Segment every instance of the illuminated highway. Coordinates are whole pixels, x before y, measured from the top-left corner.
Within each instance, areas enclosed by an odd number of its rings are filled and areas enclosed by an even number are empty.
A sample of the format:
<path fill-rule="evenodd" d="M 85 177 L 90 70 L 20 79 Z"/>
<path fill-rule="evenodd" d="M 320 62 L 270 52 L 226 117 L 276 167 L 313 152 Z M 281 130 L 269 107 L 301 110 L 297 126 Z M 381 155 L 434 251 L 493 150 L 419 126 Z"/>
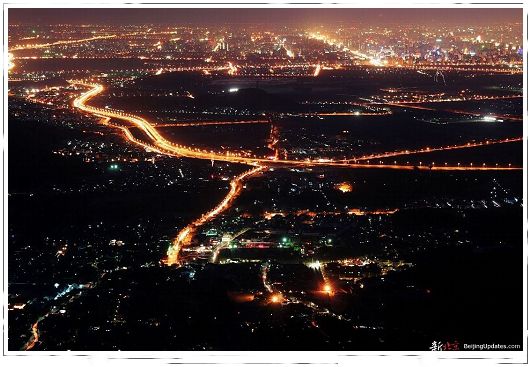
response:
<path fill-rule="evenodd" d="M 73 40 L 66 40 L 49 43 L 41 44 L 32 44 L 22 45 L 16 46 L 8 50 L 11 52 L 14 51 L 30 49 L 35 49 L 46 48 L 58 45 L 63 45 L 70 44 L 87 42 L 118 37 L 117 35 L 108 35 L 106 36 L 97 36 L 89 38 Z"/>
<path fill-rule="evenodd" d="M 245 120 L 241 121 L 203 121 L 184 123 L 157 123 L 153 125 L 156 127 L 192 127 L 198 126 L 221 125 L 227 125 L 250 124 L 268 124 L 271 122 L 268 120 Z"/>
<path fill-rule="evenodd" d="M 425 166 L 360 163 L 359 161 L 370 159 L 364 156 L 340 160 L 324 159 L 317 159 L 297 160 L 242 156 L 232 152 L 227 151 L 223 154 L 173 143 L 164 138 L 153 125 L 144 118 L 116 110 L 111 109 L 94 107 L 87 104 L 89 100 L 104 91 L 104 87 L 100 84 L 89 83 L 77 81 L 70 81 L 70 83 L 93 88 L 74 100 L 73 105 L 82 111 L 102 117 L 107 117 L 125 121 L 143 131 L 150 140 L 151 144 L 141 142 L 142 146 L 170 155 L 201 159 L 239 163 L 251 165 L 304 166 L 310 167 L 315 166 L 355 168 L 372 168 L 406 170 L 443 170 L 447 171 L 454 170 L 521 170 L 522 168 L 518 167 L 486 166 Z M 428 150 L 388 152 L 373 158 L 432 152 Z M 451 148 L 436 148 L 440 150 L 460 149 L 472 146 L 468 144 Z M 138 144 L 139 139 L 132 139 L 129 133 L 126 138 Z M 474 147 L 491 143 L 475 143 Z"/>
<path fill-rule="evenodd" d="M 178 264 L 178 256 L 181 248 L 190 244 L 197 228 L 208 222 L 230 207 L 235 199 L 241 192 L 243 188 L 243 181 L 263 170 L 264 166 L 258 166 L 237 176 L 230 182 L 230 189 L 228 193 L 224 198 L 217 206 L 194 221 L 180 231 L 173 243 L 169 248 L 167 252 L 167 256 L 165 263 L 168 265 Z"/>
<path fill-rule="evenodd" d="M 43 319 L 49 315 L 47 313 L 46 315 L 41 317 L 33 324 L 31 328 L 32 334 L 30 338 L 26 344 L 22 349 L 22 350 L 27 351 L 33 349 L 39 340 L 38 323 Z"/>
<path fill-rule="evenodd" d="M 495 141 L 475 142 L 460 145 L 414 150 L 404 150 L 364 156 L 343 160 L 320 159 L 299 161 L 300 160 L 278 159 L 278 150 L 274 147 L 278 141 L 278 130 L 272 127 L 270 144 L 267 146 L 274 151 L 274 156 L 269 158 L 246 157 L 237 155 L 228 151 L 224 154 L 215 153 L 172 143 L 161 136 L 155 127 L 144 118 L 120 111 L 87 105 L 88 101 L 104 91 L 104 87 L 99 84 L 92 84 L 76 81 L 70 81 L 70 83 L 93 88 L 74 100 L 73 106 L 83 111 L 104 118 L 105 123 L 110 124 L 108 119 L 115 119 L 124 121 L 137 127 L 143 131 L 152 143 L 148 143 L 134 137 L 128 128 L 124 126 L 118 126 L 123 132 L 127 139 L 149 150 L 168 155 L 247 164 L 255 167 L 235 177 L 230 183 L 230 190 L 221 202 L 214 208 L 186 226 L 180 231 L 167 252 L 167 257 L 163 261 L 168 265 L 179 264 L 179 253 L 182 247 L 189 245 L 198 227 L 208 222 L 230 207 L 242 190 L 244 180 L 272 165 L 301 166 L 325 166 L 355 168 L 372 168 L 406 170 L 436 170 L 447 171 L 490 170 L 522 170 L 518 167 L 482 166 L 460 166 L 410 165 L 358 163 L 357 161 L 413 154 L 426 153 L 437 151 L 471 148 L 493 144 L 521 141 L 523 138 L 509 138 Z"/>
<path fill-rule="evenodd" d="M 413 150 L 407 150 L 388 152 L 377 154 L 372 154 L 364 156 L 359 157 L 354 160 L 363 160 L 377 159 L 400 156 L 407 155 L 411 155 L 425 153 L 430 153 L 439 151 L 454 150 L 462 149 L 473 148 L 491 145 L 509 143 L 523 141 L 523 137 L 517 137 L 515 138 L 508 138 L 496 140 L 487 140 L 479 142 L 472 142 L 464 144 L 443 146 L 444 147 L 429 147 Z M 353 161 L 352 159 L 347 159 L 342 161 L 348 162 Z"/>
<path fill-rule="evenodd" d="M 433 103 L 456 102 L 475 101 L 492 100 L 511 99 L 515 99 L 524 98 L 520 93 L 515 95 L 507 95 L 491 96 L 483 95 L 461 96 L 449 97 L 441 98 L 421 99 L 415 96 L 418 99 L 410 100 L 387 100 L 387 102 L 382 104 L 396 103 L 399 104 L 412 104 Z"/>
<path fill-rule="evenodd" d="M 442 109 L 423 106 L 406 103 L 398 103 L 390 102 L 384 104 L 391 106 L 407 108 L 414 109 L 434 111 L 448 112 L 458 114 L 463 114 L 470 115 L 478 117 L 485 116 L 480 113 L 460 110 L 452 109 Z M 523 117 L 518 117 L 506 115 L 499 115 L 489 114 L 489 116 L 493 118 L 505 120 L 509 120 L 522 121 Z M 433 101 L 429 101 L 430 103 Z M 422 102 L 418 102 L 419 104 Z"/>

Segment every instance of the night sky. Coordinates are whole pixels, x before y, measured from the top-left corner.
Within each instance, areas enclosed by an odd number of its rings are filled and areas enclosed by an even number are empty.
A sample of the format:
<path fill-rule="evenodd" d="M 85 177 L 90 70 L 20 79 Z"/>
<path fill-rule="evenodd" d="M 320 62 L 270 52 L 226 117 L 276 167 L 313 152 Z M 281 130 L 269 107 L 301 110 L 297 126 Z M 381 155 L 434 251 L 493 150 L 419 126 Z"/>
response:
<path fill-rule="evenodd" d="M 89 24 L 117 24 L 162 23 L 166 24 L 187 23 L 199 24 L 262 23 L 310 25 L 338 22 L 353 24 L 372 24 L 376 25 L 389 24 L 444 24 L 477 25 L 512 23 L 522 21 L 522 9 L 341 9 L 211 9 L 152 9 L 148 8 L 138 9 L 82 9 L 8 9 L 9 24 Z"/>

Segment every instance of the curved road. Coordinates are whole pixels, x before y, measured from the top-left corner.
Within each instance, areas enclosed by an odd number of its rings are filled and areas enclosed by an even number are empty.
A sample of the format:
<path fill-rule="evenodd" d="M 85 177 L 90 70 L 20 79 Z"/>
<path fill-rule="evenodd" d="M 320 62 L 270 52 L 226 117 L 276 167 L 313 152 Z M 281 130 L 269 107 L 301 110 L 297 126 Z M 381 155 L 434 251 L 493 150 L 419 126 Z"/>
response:
<path fill-rule="evenodd" d="M 224 198 L 217 206 L 183 228 L 169 247 L 167 253 L 167 257 L 162 261 L 168 265 L 179 264 L 179 253 L 183 246 L 189 245 L 198 227 L 208 222 L 230 207 L 233 202 L 243 189 L 243 180 L 256 174 L 271 165 L 298 166 L 326 166 L 356 168 L 377 168 L 407 170 L 443 170 L 447 171 L 458 170 L 522 170 L 518 167 L 458 166 L 423 166 L 351 163 L 357 161 L 413 154 L 428 153 L 436 151 L 471 148 L 486 145 L 521 141 L 523 138 L 509 138 L 501 140 L 466 143 L 468 144 L 413 150 L 405 150 L 368 155 L 352 158 L 348 160 L 306 160 L 302 161 L 285 159 L 245 157 L 228 151 L 224 154 L 210 152 L 173 143 L 165 139 L 150 122 L 143 118 L 121 111 L 91 106 L 87 104 L 91 99 L 104 91 L 103 85 L 70 80 L 71 84 L 81 85 L 92 88 L 74 100 L 73 105 L 82 111 L 105 118 L 108 125 L 111 119 L 122 120 L 142 130 L 150 140 L 150 143 L 136 138 L 127 127 L 119 126 L 127 139 L 146 148 L 168 155 L 245 164 L 255 167 L 235 177 L 230 183 L 230 190 Z"/>
<path fill-rule="evenodd" d="M 463 145 L 438 148 L 431 148 L 416 150 L 406 150 L 366 156 L 354 157 L 347 160 L 334 160 L 330 159 L 306 160 L 275 159 L 244 156 L 228 151 L 224 154 L 199 149 L 173 143 L 164 138 L 152 124 L 144 118 L 116 110 L 96 107 L 87 104 L 91 99 L 104 91 L 103 85 L 70 80 L 70 83 L 93 88 L 74 100 L 73 105 L 82 111 L 103 117 L 113 118 L 124 121 L 135 126 L 144 132 L 151 141 L 151 144 L 146 143 L 132 137 L 132 134 L 126 134 L 127 138 L 134 142 L 166 154 L 170 155 L 209 160 L 255 165 L 306 166 L 323 166 L 357 168 L 374 168 L 387 169 L 410 170 L 418 169 L 423 170 L 442 170 L 446 171 L 457 170 L 521 170 L 521 167 L 481 166 L 422 166 L 408 165 L 357 163 L 357 161 L 403 155 L 425 153 L 439 150 L 462 149 L 497 143 L 503 143 L 521 140 L 521 138 L 514 138 L 495 141 L 489 141 L 482 143 L 471 143 Z"/>

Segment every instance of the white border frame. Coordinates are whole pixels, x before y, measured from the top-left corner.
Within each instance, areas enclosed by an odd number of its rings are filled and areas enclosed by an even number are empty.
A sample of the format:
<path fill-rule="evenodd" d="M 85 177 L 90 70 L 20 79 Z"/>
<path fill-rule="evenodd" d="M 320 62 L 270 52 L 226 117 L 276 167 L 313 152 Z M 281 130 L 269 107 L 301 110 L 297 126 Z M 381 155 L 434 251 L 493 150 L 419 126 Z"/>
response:
<path fill-rule="evenodd" d="M 528 126 L 528 4 L 524 3 L 484 0 L 480 3 L 457 3 L 447 0 L 430 0 L 401 3 L 379 0 L 372 0 L 369 7 L 365 2 L 331 2 L 334 0 L 322 0 L 318 3 L 309 3 L 298 0 L 288 2 L 276 0 L 270 0 L 265 3 L 251 3 L 240 0 L 228 0 L 230 4 L 217 0 L 203 0 L 209 3 L 172 2 L 160 0 L 156 3 L 126 3 L 115 0 L 88 0 L 74 4 L 63 1 L 49 1 L 45 4 L 36 0 L 16 0 L 3 3 L 3 116 L 4 120 L 2 140 L 3 156 L 0 165 L 3 175 L 3 266 L 3 360 L 14 363 L 68 365 L 75 363 L 81 366 L 114 362 L 143 365 L 147 360 L 163 364 L 173 363 L 180 364 L 291 364 L 342 365 L 346 366 L 356 363 L 375 365 L 385 362 L 401 365 L 421 364 L 438 365 L 449 363 L 480 365 L 489 362 L 493 363 L 512 364 L 528 363 L 528 204 Z M 7 337 L 8 299 L 7 285 L 8 273 L 7 255 L 8 245 L 7 164 L 8 160 L 7 95 L 8 82 L 7 67 L 8 60 L 7 53 L 8 11 L 12 8 L 458 8 L 523 8 L 523 40 L 524 64 L 523 87 L 523 131 L 524 145 L 523 203 L 524 207 L 523 224 L 523 310 L 524 329 L 522 337 L 524 351 L 501 351 L 408 352 L 318 351 L 295 352 L 291 351 L 214 351 L 160 351 L 113 352 L 109 351 L 79 352 L 8 351 Z M 383 361 L 380 357 L 390 357 Z"/>

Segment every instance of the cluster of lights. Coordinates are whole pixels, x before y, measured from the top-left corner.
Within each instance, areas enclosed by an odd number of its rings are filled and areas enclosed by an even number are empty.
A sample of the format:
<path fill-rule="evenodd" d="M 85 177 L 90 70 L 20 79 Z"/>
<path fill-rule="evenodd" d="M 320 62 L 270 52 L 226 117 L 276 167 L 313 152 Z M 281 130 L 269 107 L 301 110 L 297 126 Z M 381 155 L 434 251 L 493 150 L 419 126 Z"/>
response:
<path fill-rule="evenodd" d="M 353 189 L 352 184 L 351 184 L 348 182 L 342 182 L 337 185 L 336 186 L 337 189 L 343 193 L 347 193 L 352 192 Z"/>

